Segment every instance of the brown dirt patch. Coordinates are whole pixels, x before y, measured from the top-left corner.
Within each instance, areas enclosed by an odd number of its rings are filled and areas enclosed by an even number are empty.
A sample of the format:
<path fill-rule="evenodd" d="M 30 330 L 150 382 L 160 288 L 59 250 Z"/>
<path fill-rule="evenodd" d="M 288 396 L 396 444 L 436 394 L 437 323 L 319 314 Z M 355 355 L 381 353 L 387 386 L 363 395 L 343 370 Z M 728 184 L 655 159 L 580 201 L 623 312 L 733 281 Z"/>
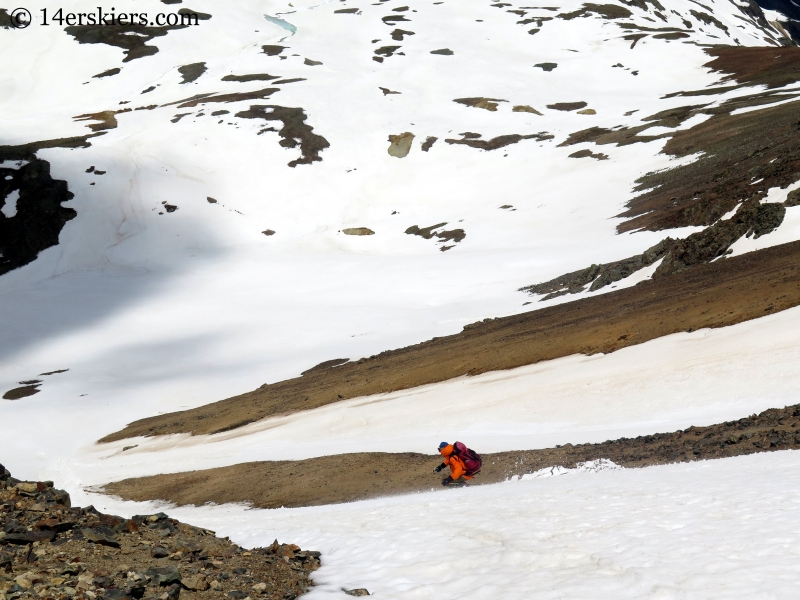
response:
<path fill-rule="evenodd" d="M 794 47 L 755 47 L 723 46 L 706 49 L 706 53 L 716 58 L 703 66 L 725 74 L 722 82 L 735 81 L 740 84 L 751 86 L 764 85 L 769 89 L 785 86 L 800 81 L 800 70 L 797 66 L 800 59 L 800 48 Z"/>
<path fill-rule="evenodd" d="M 178 67 L 178 70 L 182 77 L 181 85 L 192 82 L 199 78 L 207 69 L 205 62 L 199 62 Z"/>
<path fill-rule="evenodd" d="M 222 78 L 222 81 L 244 82 L 257 81 L 268 81 L 278 79 L 281 77 L 267 74 L 258 74 L 236 75 L 232 75 L 227 75 Z"/>
<path fill-rule="evenodd" d="M 415 493 L 439 487 L 443 474 L 435 474 L 432 469 L 442 461 L 440 456 L 415 453 L 356 453 L 321 457 L 300 461 L 254 462 L 207 470 L 130 479 L 105 485 L 106 493 L 120 496 L 126 500 L 167 500 L 180 506 L 190 504 L 245 502 L 261 508 L 313 506 L 355 501 L 389 495 Z M 484 467 L 472 484 L 491 484 L 554 466 L 574 468 L 578 463 L 605 458 L 625 467 L 642 467 L 661 464 L 727 457 L 792 448 L 800 450 L 800 404 L 782 409 L 770 409 L 760 414 L 722 424 L 610 441 L 597 444 L 568 445 L 538 450 L 503 452 L 483 455 Z"/>
<path fill-rule="evenodd" d="M 41 391 L 39 388 L 40 384 L 35 384 L 33 385 L 28 385 L 12 389 L 3 394 L 2 398 L 6 400 L 17 400 L 31 396 Z"/>
<path fill-rule="evenodd" d="M 585 3 L 581 9 L 568 13 L 564 13 L 560 14 L 555 17 L 565 20 L 571 20 L 578 17 L 587 17 L 593 13 L 603 18 L 611 20 L 621 18 L 627 18 L 632 16 L 631 11 L 615 4 L 603 4 Z"/>
<path fill-rule="evenodd" d="M 490 371 L 508 369 L 578 353 L 589 354 L 610 352 L 676 332 L 730 325 L 800 305 L 800 241 L 692 267 L 668 277 L 643 282 L 633 287 L 540 310 L 468 325 L 461 333 L 373 356 L 303 376 L 263 386 L 254 391 L 194 409 L 142 419 L 100 440 L 108 442 L 132 437 L 177 433 L 208 434 L 230 430 L 266 417 L 319 407 L 344 399 L 404 389 Z"/>
<path fill-rule="evenodd" d="M 302 108 L 286 107 L 271 105 L 255 106 L 235 114 L 236 118 L 262 119 L 267 122 L 278 121 L 283 125 L 277 132 L 281 138 L 280 145 L 285 148 L 295 148 L 299 146 L 301 154 L 300 158 L 291 161 L 287 164 L 293 168 L 301 164 L 310 164 L 322 160 L 319 153 L 331 145 L 325 138 L 313 132 L 313 127 L 306 123 L 307 116 Z M 261 130 L 259 134 L 269 131 L 275 131 L 270 127 Z"/>
<path fill-rule="evenodd" d="M 544 141 L 553 139 L 553 135 L 546 132 L 542 132 L 527 135 L 515 134 L 502 135 L 488 140 L 476 139 L 481 137 L 481 134 L 468 133 L 462 135 L 462 139 L 445 139 L 445 143 L 453 145 L 465 145 L 470 147 L 488 151 L 499 149 L 519 142 L 526 139 L 534 139 L 538 141 Z"/>
<path fill-rule="evenodd" d="M 617 216 L 628 219 L 617 227 L 620 233 L 640 229 L 655 231 L 686 226 L 707 226 L 712 224 L 742 201 L 762 198 L 771 187 L 784 188 L 800 179 L 800 131 L 797 114 L 800 103 L 797 101 L 736 115 L 721 114 L 688 129 L 676 132 L 666 144 L 662 152 L 679 158 L 701 152 L 705 155 L 697 161 L 666 171 L 646 175 L 638 180 L 637 191 L 650 190 L 627 202 L 628 210 Z"/>

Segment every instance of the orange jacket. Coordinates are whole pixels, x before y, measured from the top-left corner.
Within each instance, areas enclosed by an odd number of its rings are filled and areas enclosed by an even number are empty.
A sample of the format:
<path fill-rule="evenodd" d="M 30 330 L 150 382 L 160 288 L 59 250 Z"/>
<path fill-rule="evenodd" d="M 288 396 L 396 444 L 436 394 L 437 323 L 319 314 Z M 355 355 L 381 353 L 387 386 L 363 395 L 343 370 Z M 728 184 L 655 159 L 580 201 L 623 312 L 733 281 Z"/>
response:
<path fill-rule="evenodd" d="M 451 477 L 454 481 L 463 476 L 464 479 L 468 480 L 473 478 L 472 476 L 466 475 L 466 467 L 464 463 L 454 452 L 454 448 L 451 443 L 440 450 L 440 452 L 443 456 L 445 465 L 449 466 L 451 473 Z"/>

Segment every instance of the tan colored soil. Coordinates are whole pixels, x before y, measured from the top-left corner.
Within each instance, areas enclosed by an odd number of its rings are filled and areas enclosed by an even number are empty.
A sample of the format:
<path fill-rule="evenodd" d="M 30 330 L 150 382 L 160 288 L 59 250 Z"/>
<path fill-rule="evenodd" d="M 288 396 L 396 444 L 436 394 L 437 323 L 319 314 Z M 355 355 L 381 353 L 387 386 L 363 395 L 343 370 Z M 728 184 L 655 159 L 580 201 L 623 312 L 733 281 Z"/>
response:
<path fill-rule="evenodd" d="M 266 417 L 311 409 L 349 398 L 405 389 L 467 375 L 512 368 L 579 353 L 587 354 L 606 353 L 676 332 L 730 325 L 800 305 L 800 241 L 696 266 L 668 277 L 643 282 L 633 287 L 527 313 L 466 326 L 460 333 L 326 369 L 308 371 L 305 376 L 265 385 L 256 390 L 195 409 L 156 416 L 136 421 L 100 441 L 107 442 L 137 436 L 149 436 L 175 433 L 210 434 L 232 429 Z"/>
<path fill-rule="evenodd" d="M 319 457 L 301 461 L 255 462 L 199 471 L 130 479 L 105 485 L 105 492 L 130 500 L 166 500 L 179 505 L 207 503 L 246 502 L 260 508 L 296 507 L 341 503 L 397 494 L 406 494 L 439 488 L 441 480 L 449 471 L 438 474 L 432 471 L 441 461 L 441 456 L 412 453 L 359 453 Z M 570 468 L 581 462 L 605 458 L 627 467 L 640 467 L 668 463 L 717 458 L 800 447 L 800 404 L 782 409 L 773 409 L 736 421 L 705 427 L 692 427 L 687 430 L 622 439 L 596 444 L 571 445 L 539 450 L 506 452 L 483 455 L 484 467 L 470 485 L 496 483 L 512 477 L 559 465 Z"/>

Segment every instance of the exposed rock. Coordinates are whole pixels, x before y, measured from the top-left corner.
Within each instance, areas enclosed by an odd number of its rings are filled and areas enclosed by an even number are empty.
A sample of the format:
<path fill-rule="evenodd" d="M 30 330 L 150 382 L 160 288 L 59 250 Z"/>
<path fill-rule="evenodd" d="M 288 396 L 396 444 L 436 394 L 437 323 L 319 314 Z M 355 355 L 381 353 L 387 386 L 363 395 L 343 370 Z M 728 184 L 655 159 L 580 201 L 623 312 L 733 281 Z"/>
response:
<path fill-rule="evenodd" d="M 269 81 L 281 78 L 280 76 L 276 76 L 268 74 L 258 74 L 236 75 L 230 74 L 232 75 L 227 75 L 222 78 L 222 81 L 228 81 L 239 82 L 244 83 L 252 81 Z"/>
<path fill-rule="evenodd" d="M 578 110 L 576 114 L 587 115 L 594 115 L 596 114 L 596 110 L 588 108 L 586 109 Z"/>
<path fill-rule="evenodd" d="M 28 162 L 18 169 L 0 168 L 0 209 L 15 191 L 17 195 L 15 216 L 9 217 L 0 211 L 0 275 L 32 262 L 42 250 L 58 244 L 59 234 L 66 223 L 77 215 L 75 210 L 61 205 L 75 196 L 68 189 L 66 181 L 51 178 L 49 162 L 36 158 L 35 152 L 46 147 L 84 147 L 89 145 L 88 136 L 66 140 L 55 140 L 20 146 L 0 146 L 0 163 L 6 160 L 20 160 Z"/>
<path fill-rule="evenodd" d="M 564 102 L 547 105 L 547 108 L 554 110 L 565 111 L 572 111 L 576 110 L 581 109 L 587 106 L 587 103 L 582 101 L 576 102 Z"/>
<path fill-rule="evenodd" d="M 147 43 L 155 38 L 167 35 L 170 31 L 187 28 L 189 24 L 180 24 L 173 26 L 145 26 L 137 24 L 118 25 L 113 27 L 99 24 L 95 25 L 81 25 L 64 27 L 64 31 L 75 38 L 81 44 L 95 44 L 100 43 L 121 48 L 125 51 L 125 57 L 122 62 L 126 62 L 158 53 L 158 48 Z"/>
<path fill-rule="evenodd" d="M 476 97 L 466 98 L 455 99 L 454 102 L 471 107 L 479 108 L 493 112 L 497 112 L 498 103 L 503 102 L 508 102 L 505 100 L 492 98 Z"/>
<path fill-rule="evenodd" d="M 549 72 L 554 70 L 558 66 L 557 63 L 545 62 L 544 63 L 540 63 L 533 66 L 539 68 L 540 68 L 544 71 Z"/>
<path fill-rule="evenodd" d="M 465 145 L 487 151 L 495 150 L 516 143 L 525 139 L 534 139 L 538 141 L 545 141 L 555 137 L 547 132 L 540 132 L 536 134 L 523 135 L 519 134 L 511 134 L 498 136 L 489 140 L 475 139 L 481 137 L 480 134 L 473 134 L 469 133 L 462 134 L 462 139 L 458 140 L 454 139 L 444 139 L 447 144 Z"/>
<path fill-rule="evenodd" d="M 598 265 L 563 275 L 550 281 L 519 289 L 532 294 L 544 294 L 543 301 L 568 293 L 578 293 L 584 291 L 587 284 L 592 283 L 588 291 L 594 291 L 620 280 L 663 258 L 662 262 L 653 274 L 654 279 L 679 272 L 698 264 L 708 263 L 724 255 L 733 243 L 744 236 L 757 238 L 772 232 L 782 223 L 786 208 L 783 204 L 752 201 L 743 204 L 733 217 L 716 223 L 712 226 L 679 240 L 666 238 L 640 255 L 609 263 Z"/>
<path fill-rule="evenodd" d="M 353 589 L 349 590 L 343 589 L 344 593 L 350 596 L 360 597 L 361 596 L 369 596 L 370 594 L 367 589 L 363 588 Z"/>
<path fill-rule="evenodd" d="M 512 108 L 512 112 L 523 112 L 535 114 L 543 117 L 543 114 L 537 110 L 528 105 L 517 105 Z"/>
<path fill-rule="evenodd" d="M 122 69 L 118 68 L 113 68 L 93 76 L 93 78 L 102 78 L 110 76 L 113 76 L 120 73 Z"/>
<path fill-rule="evenodd" d="M 788 194 L 786 199 L 783 204 L 786 207 L 791 207 L 800 205 L 800 189 L 798 189 L 793 191 Z"/>
<path fill-rule="evenodd" d="M 306 123 L 306 114 L 302 108 L 294 108 L 270 105 L 262 106 L 255 105 L 248 110 L 236 113 L 235 117 L 242 118 L 263 119 L 267 121 L 280 121 L 282 126 L 278 133 L 281 138 L 280 145 L 286 148 L 294 148 L 299 146 L 301 151 L 301 158 L 290 161 L 288 164 L 291 168 L 301 164 L 310 164 L 314 162 L 321 161 L 320 152 L 330 146 L 329 142 L 323 137 L 313 132 L 313 128 Z M 269 128 L 261 131 L 260 133 L 275 129 Z"/>
<path fill-rule="evenodd" d="M 431 51 L 430 54 L 443 55 L 452 55 L 455 53 L 451 50 L 446 48 L 442 49 L 440 49 Z"/>
<path fill-rule="evenodd" d="M 422 151 L 427 152 L 430 150 L 430 149 L 438 139 L 437 137 L 430 136 L 426 138 L 421 147 Z"/>
<path fill-rule="evenodd" d="M 569 155 L 569 157 L 574 158 L 580 158 L 589 157 L 594 158 L 598 160 L 606 160 L 609 158 L 608 155 L 601 153 L 594 153 L 587 149 L 577 151 Z"/>
<path fill-rule="evenodd" d="M 405 230 L 405 234 L 421 236 L 425 239 L 431 239 L 435 237 L 442 242 L 452 241 L 458 243 L 466 237 L 466 232 L 462 229 L 434 231 L 443 227 L 448 224 L 444 222 L 438 224 L 423 228 L 414 225 Z M 442 246 L 440 249 L 444 252 L 454 246 Z"/>
<path fill-rule="evenodd" d="M 410 132 L 406 132 L 398 135 L 389 135 L 388 137 L 390 144 L 388 151 L 389 155 L 398 158 L 403 158 L 409 154 L 414 137 L 414 134 Z"/>
<path fill-rule="evenodd" d="M 198 574 L 196 575 L 192 575 L 183 578 L 181 583 L 190 591 L 204 591 L 209 589 L 209 584 L 205 575 Z M 256 585 L 260 586 L 257 591 L 263 592 L 266 588 L 266 584 L 262 583 Z"/>
<path fill-rule="evenodd" d="M 192 82 L 199 78 L 207 69 L 205 62 L 198 62 L 179 67 L 178 70 L 182 77 L 181 85 Z"/>
<path fill-rule="evenodd" d="M 41 598 L 95 600 L 177 600 L 182 590 L 215 600 L 247 597 L 246 589 L 272 600 L 296 598 L 310 587 L 309 574 L 319 566 L 319 553 L 302 551 L 295 545 L 273 543 L 269 548 L 245 550 L 226 540 L 215 537 L 213 532 L 184 524 L 162 513 L 135 516 L 132 520 L 100 513 L 92 507 L 71 508 L 68 493 L 53 488 L 52 482 L 20 482 L 11 478 L 10 473 L 0 464 L 0 597 L 8 600 Z"/>
<path fill-rule="evenodd" d="M 618 5 L 612 4 L 601 4 L 585 3 L 581 9 L 568 13 L 563 13 L 556 16 L 567 21 L 579 17 L 587 17 L 592 14 L 595 14 L 610 20 L 621 18 L 627 18 L 633 16 L 630 11 Z"/>
<path fill-rule="evenodd" d="M 3 394 L 3 399 L 8 400 L 19 400 L 19 399 L 31 396 L 41 391 L 42 390 L 38 389 L 40 384 L 36 384 L 34 385 L 29 385 L 12 389 Z"/>
<path fill-rule="evenodd" d="M 105 528 L 96 528 L 94 529 L 86 528 L 81 530 L 84 539 L 95 544 L 118 548 L 120 547 L 120 544 L 110 531 Z"/>
<path fill-rule="evenodd" d="M 341 231 L 346 235 L 360 236 L 373 235 L 376 233 L 369 228 L 363 227 L 357 227 L 355 228 L 346 228 Z"/>

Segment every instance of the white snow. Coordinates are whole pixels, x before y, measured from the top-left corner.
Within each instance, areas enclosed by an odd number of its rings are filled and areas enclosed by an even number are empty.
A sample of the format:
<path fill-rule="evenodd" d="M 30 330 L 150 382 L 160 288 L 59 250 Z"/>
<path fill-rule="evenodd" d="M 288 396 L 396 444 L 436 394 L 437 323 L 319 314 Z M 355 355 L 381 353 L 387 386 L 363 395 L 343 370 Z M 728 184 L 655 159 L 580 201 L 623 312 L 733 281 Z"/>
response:
<path fill-rule="evenodd" d="M 20 195 L 19 190 L 12 190 L 5 198 L 4 203 L 0 212 L 7 218 L 11 218 L 15 216 L 17 212 L 17 202 Z"/>
<path fill-rule="evenodd" d="M 605 355 L 573 356 L 506 371 L 493 372 L 397 392 L 349 400 L 284 417 L 271 418 L 214 436 L 171 435 L 166 437 L 129 439 L 102 446 L 92 445 L 104 428 L 102 404 L 93 402 L 51 421 L 38 422 L 43 435 L 58 437 L 58 429 L 70 422 L 76 433 L 56 447 L 42 446 L 38 438 L 14 443 L 3 459 L 42 479 L 68 479 L 88 486 L 129 477 L 223 466 L 249 461 L 299 459 L 346 452 L 382 451 L 435 453 L 435 447 L 441 439 L 461 439 L 480 452 L 551 447 L 556 444 L 597 442 L 711 424 L 742 417 L 770 408 L 796 403 L 800 393 L 796 369 L 800 356 L 797 334 L 800 307 L 732 326 L 671 335 Z M 27 423 L 46 411 L 57 414 L 59 399 L 44 391 L 25 402 L 12 403 L 4 412 L 9 422 Z M 123 452 L 124 446 L 139 446 Z"/>

